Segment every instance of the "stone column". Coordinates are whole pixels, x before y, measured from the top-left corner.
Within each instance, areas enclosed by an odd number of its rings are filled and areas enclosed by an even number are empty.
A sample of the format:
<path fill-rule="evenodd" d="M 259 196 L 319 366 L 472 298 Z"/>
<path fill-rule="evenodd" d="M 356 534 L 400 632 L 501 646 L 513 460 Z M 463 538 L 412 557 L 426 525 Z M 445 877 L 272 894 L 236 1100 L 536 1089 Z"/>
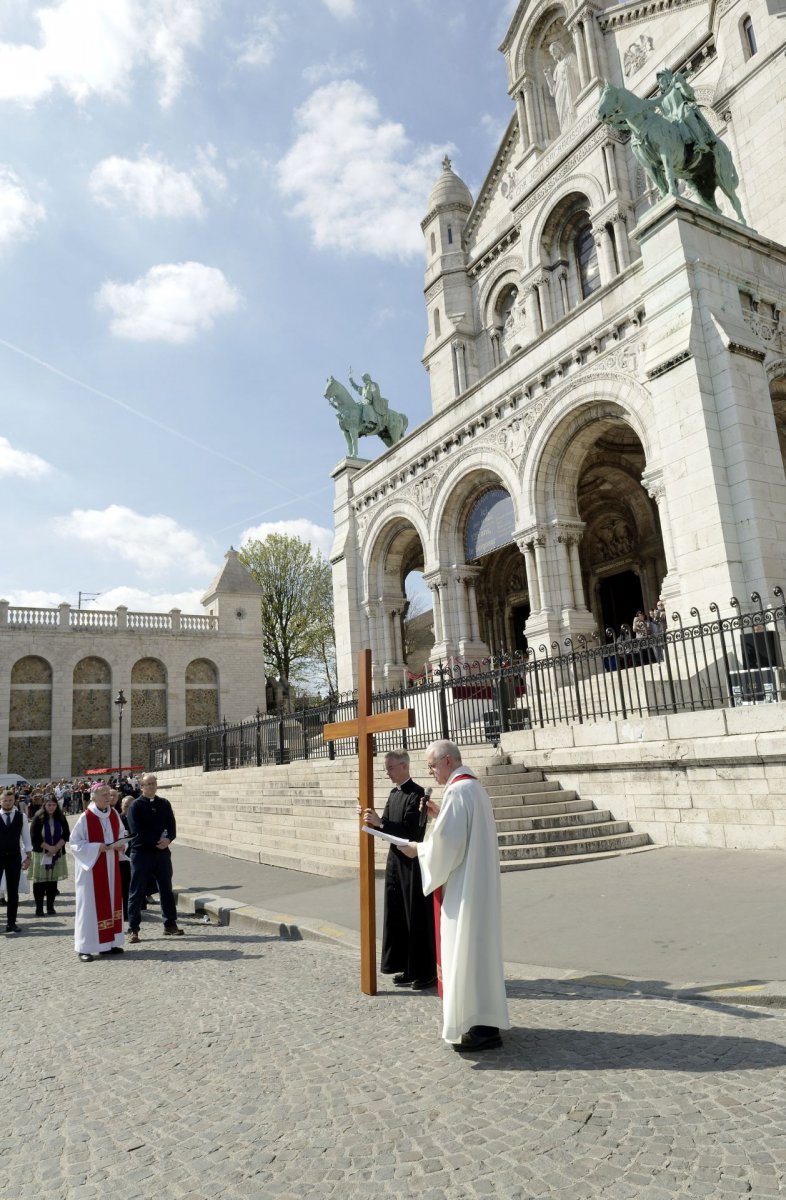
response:
<path fill-rule="evenodd" d="M 572 609 L 576 607 L 573 578 L 571 565 L 570 546 L 571 539 L 569 534 L 558 534 L 557 543 L 560 549 L 562 588 L 562 607 Z"/>
<path fill-rule="evenodd" d="M 586 611 L 587 607 L 582 578 L 579 551 L 580 535 L 574 535 L 569 544 L 571 570 L 574 598 L 574 607 L 582 611 Z"/>
<path fill-rule="evenodd" d="M 482 640 L 481 636 L 479 614 L 477 604 L 477 597 L 476 584 L 474 578 L 467 578 L 465 581 L 467 592 L 470 616 L 470 635 L 472 639 L 478 641 Z"/>
<path fill-rule="evenodd" d="M 548 576 L 546 561 L 546 538 L 544 534 L 539 532 L 535 536 L 532 541 L 538 582 L 540 604 L 539 611 L 551 611 L 553 607 L 549 593 Z"/>
<path fill-rule="evenodd" d="M 495 327 L 489 333 L 489 338 L 491 350 L 492 367 L 499 366 L 502 360 L 500 344 L 500 330 Z"/>
<path fill-rule="evenodd" d="M 555 319 L 559 319 L 556 312 L 558 306 L 561 310 L 561 315 L 567 316 L 570 311 L 570 302 L 568 293 L 567 272 L 566 268 L 561 268 L 552 275 L 553 285 L 559 297 L 559 304 L 557 305 L 555 297 Z"/>
<path fill-rule="evenodd" d="M 0 600 L 0 627 L 7 627 L 9 623 L 8 617 L 10 604 L 7 600 Z"/>
<path fill-rule="evenodd" d="M 382 627 L 384 650 L 385 673 L 394 660 L 393 655 L 393 649 L 391 623 L 391 618 L 385 601 L 382 597 L 378 602 L 379 606 L 379 617 Z"/>
<path fill-rule="evenodd" d="M 117 621 L 117 628 L 120 632 L 128 629 L 128 607 L 121 605 L 116 607 Z"/>
<path fill-rule="evenodd" d="M 533 286 L 537 288 L 543 329 L 546 329 L 552 325 L 554 319 L 549 275 L 543 271 L 533 282 Z"/>
<path fill-rule="evenodd" d="M 530 608 L 531 614 L 536 614 L 540 612 L 541 606 L 539 579 L 533 541 L 516 541 L 525 558 Z"/>
<path fill-rule="evenodd" d="M 610 235 L 605 226 L 593 227 L 593 236 L 598 253 L 598 257 L 601 282 L 604 286 L 612 282 L 616 274 L 616 267 L 610 242 Z"/>
<path fill-rule="evenodd" d="M 590 76 L 590 81 L 601 77 L 599 62 L 599 56 L 597 40 L 597 30 L 594 17 L 591 13 L 587 13 L 582 20 L 582 25 L 585 36 Z"/>
<path fill-rule="evenodd" d="M 577 57 L 580 81 L 580 86 L 582 90 L 588 85 L 591 79 L 591 74 L 587 54 L 587 48 L 584 28 L 581 23 L 574 23 L 571 29 L 569 25 L 569 31 L 572 35 Z"/>
<path fill-rule="evenodd" d="M 432 595 L 434 627 L 435 645 L 444 640 L 444 634 L 440 592 L 438 584 L 435 582 L 428 585 Z"/>
<path fill-rule="evenodd" d="M 375 683 L 375 687 L 379 685 L 383 675 L 384 664 L 379 642 L 379 633 L 374 601 L 365 600 L 362 607 L 367 623 L 367 643 L 372 653 L 372 673 Z"/>
<path fill-rule="evenodd" d="M 668 597 L 677 593 L 678 589 L 678 584 L 673 534 L 662 470 L 656 470 L 649 472 L 645 472 L 642 476 L 642 485 L 657 506 L 662 536 L 667 569 L 667 574 L 661 585 L 661 593 Z"/>
<path fill-rule="evenodd" d="M 455 341 L 452 345 L 454 363 L 455 379 L 457 391 L 456 395 L 461 395 L 466 389 L 467 384 L 466 379 L 466 370 L 465 345 L 463 341 Z"/>
<path fill-rule="evenodd" d="M 58 627 L 61 632 L 70 630 L 70 616 L 71 608 L 70 604 L 64 602 L 59 605 Z"/>
<path fill-rule="evenodd" d="M 528 287 L 525 292 L 524 301 L 528 327 L 532 329 L 534 338 L 541 333 L 543 328 L 541 320 L 540 308 L 538 302 L 538 295 L 536 286 L 533 284 Z"/>
<path fill-rule="evenodd" d="M 612 215 L 612 223 L 614 232 L 620 271 L 624 271 L 630 264 L 631 260 L 630 244 L 628 238 L 626 216 L 623 211 L 618 211 Z"/>
<path fill-rule="evenodd" d="M 52 668 L 51 719 L 50 725 L 51 743 L 51 771 L 53 777 L 70 777 L 71 769 L 73 694 L 73 670 L 70 664 L 70 660 L 66 658 L 67 667 L 53 662 Z M 61 617 L 63 608 L 71 607 L 61 605 Z"/>

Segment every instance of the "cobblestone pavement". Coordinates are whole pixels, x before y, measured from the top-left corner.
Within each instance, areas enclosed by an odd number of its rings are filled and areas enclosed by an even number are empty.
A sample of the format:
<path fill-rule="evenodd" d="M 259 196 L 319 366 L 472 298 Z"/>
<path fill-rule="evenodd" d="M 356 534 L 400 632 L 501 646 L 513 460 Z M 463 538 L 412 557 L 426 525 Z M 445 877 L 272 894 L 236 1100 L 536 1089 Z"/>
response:
<path fill-rule="evenodd" d="M 140 945 L 115 958 L 80 965 L 71 938 L 72 896 L 66 895 L 58 918 L 36 921 L 22 908 L 23 938 L 0 940 L 3 1020 L 1 1085 L 6 1104 L 0 1135 L 0 1196 L 5 1200 L 136 1200 L 238 1200 L 317 1197 L 522 1198 L 672 1200 L 676 1197 L 768 1197 L 786 1192 L 786 1014 L 774 1011 L 630 996 L 551 981 L 508 981 L 513 1029 L 501 1049 L 466 1059 L 440 1042 L 437 996 L 389 990 L 372 1000 L 358 995 L 358 959 L 344 948 L 237 933 L 184 917 L 185 938 L 163 940 L 160 925 L 147 915 Z"/>

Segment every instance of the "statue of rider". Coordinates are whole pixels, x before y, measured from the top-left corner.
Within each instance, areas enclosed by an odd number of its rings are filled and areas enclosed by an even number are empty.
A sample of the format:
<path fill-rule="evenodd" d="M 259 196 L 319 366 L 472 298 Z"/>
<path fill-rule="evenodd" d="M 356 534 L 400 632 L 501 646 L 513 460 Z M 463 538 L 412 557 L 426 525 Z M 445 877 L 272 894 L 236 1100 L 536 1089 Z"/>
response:
<path fill-rule="evenodd" d="M 353 378 L 350 367 L 349 380 L 352 387 L 361 397 L 364 404 L 370 411 L 369 416 L 373 418 L 379 430 L 386 428 L 388 417 L 388 402 L 381 394 L 379 386 L 366 372 L 362 376 L 362 385 L 357 384 Z"/>
<path fill-rule="evenodd" d="M 693 90 L 682 72 L 673 72 L 666 67 L 657 72 L 657 79 L 661 94 L 646 103 L 654 110 L 659 109 L 667 120 L 678 127 L 685 142 L 693 143 L 697 152 L 711 151 L 718 138 L 698 106 Z"/>

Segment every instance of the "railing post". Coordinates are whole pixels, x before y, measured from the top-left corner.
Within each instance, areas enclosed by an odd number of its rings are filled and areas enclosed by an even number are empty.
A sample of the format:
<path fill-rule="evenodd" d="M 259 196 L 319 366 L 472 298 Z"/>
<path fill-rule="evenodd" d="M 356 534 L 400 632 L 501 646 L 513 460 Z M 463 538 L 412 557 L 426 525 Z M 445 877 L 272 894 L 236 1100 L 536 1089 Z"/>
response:
<path fill-rule="evenodd" d="M 336 742 L 332 740 L 328 742 L 328 757 L 329 761 L 334 761 L 336 757 Z M 336 719 L 336 709 L 331 701 L 328 711 L 328 719 L 327 723 L 335 723 Z"/>
<path fill-rule="evenodd" d="M 222 723 L 221 743 L 222 753 L 222 766 L 223 770 L 227 770 L 228 765 L 227 750 L 227 722 L 225 716 Z"/>
<path fill-rule="evenodd" d="M 441 731 L 441 737 L 445 740 L 449 739 L 449 729 L 445 683 L 445 674 L 440 660 L 439 673 L 440 678 L 439 689 L 439 700 Z"/>
<path fill-rule="evenodd" d="M 509 712 L 506 705 L 503 702 L 503 692 L 502 688 L 503 678 L 503 668 L 502 659 L 500 655 L 499 666 L 495 678 L 495 687 L 497 707 L 499 712 L 499 720 L 500 734 L 509 732 L 510 725 L 509 718 Z"/>
<path fill-rule="evenodd" d="M 203 770 L 207 773 L 209 770 L 209 726 L 205 727 L 203 754 Z"/>
<path fill-rule="evenodd" d="M 284 765 L 285 741 L 285 735 L 283 709 L 279 709 L 278 730 L 279 754 L 279 765 Z"/>
<path fill-rule="evenodd" d="M 307 709 L 304 701 L 302 712 L 302 726 L 303 736 L 304 758 L 307 761 L 309 757 L 309 751 L 307 729 Z"/>
<path fill-rule="evenodd" d="M 259 707 L 257 705 L 256 714 L 256 764 L 259 768 L 262 764 L 261 730 L 261 715 Z"/>

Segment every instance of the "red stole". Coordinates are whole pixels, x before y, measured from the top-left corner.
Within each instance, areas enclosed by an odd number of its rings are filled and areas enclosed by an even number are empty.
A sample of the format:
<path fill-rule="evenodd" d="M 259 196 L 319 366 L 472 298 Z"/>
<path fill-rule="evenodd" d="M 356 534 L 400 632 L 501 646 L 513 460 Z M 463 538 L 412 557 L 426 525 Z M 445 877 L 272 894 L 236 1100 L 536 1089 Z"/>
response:
<path fill-rule="evenodd" d="M 122 933 L 122 888 L 116 850 L 115 854 L 114 889 L 114 896 L 110 896 L 110 887 L 107 854 L 100 854 L 92 871 L 97 920 L 99 944 L 112 943 L 117 934 Z M 85 814 L 89 842 L 104 844 L 104 833 L 102 824 L 97 815 L 88 809 Z M 115 842 L 120 836 L 120 820 L 114 809 L 109 809 L 110 825 Z"/>
<path fill-rule="evenodd" d="M 434 911 L 434 923 L 436 958 L 437 981 L 438 993 L 441 999 L 443 995 L 443 984 L 441 954 L 441 917 L 443 893 L 442 887 L 437 887 L 433 893 Z M 461 774 L 451 779 L 450 784 L 460 781 L 476 779 L 473 775 Z"/>

